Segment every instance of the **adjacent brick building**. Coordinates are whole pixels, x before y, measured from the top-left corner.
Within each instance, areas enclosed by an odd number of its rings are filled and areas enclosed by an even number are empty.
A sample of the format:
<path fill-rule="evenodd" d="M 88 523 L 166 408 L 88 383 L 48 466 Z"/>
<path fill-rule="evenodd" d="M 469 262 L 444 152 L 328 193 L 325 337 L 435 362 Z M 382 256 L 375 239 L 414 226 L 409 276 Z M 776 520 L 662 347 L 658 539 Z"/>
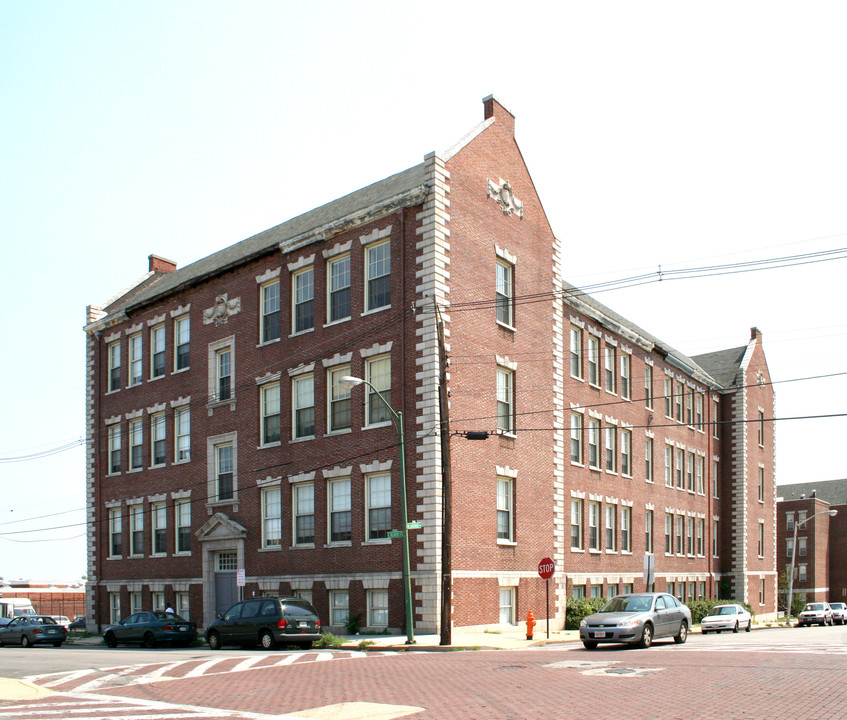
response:
<path fill-rule="evenodd" d="M 808 600 L 847 602 L 847 491 L 847 479 L 781 485 L 777 487 L 777 525 L 778 569 L 787 578 L 790 571 L 794 546 L 796 538 L 793 591 L 795 597 L 802 595 Z M 830 510 L 838 511 L 834 517 L 825 513 Z"/>
<path fill-rule="evenodd" d="M 688 598 L 720 595 L 750 602 L 760 614 L 776 608 L 773 396 L 759 331 L 743 346 L 690 359 L 565 282 L 563 248 L 551 229 L 515 140 L 513 116 L 492 97 L 484 99 L 484 120 L 457 145 L 410 168 L 182 268 L 151 254 L 146 276 L 111 302 L 87 308 L 87 392 L 89 553 L 88 616 L 100 625 L 139 608 L 170 603 L 203 625 L 239 594 L 297 594 L 311 598 L 329 627 L 342 627 L 349 612 L 372 629 L 404 627 L 399 439 L 391 414 L 367 384 L 347 391 L 337 380 L 350 375 L 366 379 L 405 418 L 405 458 L 410 529 L 412 591 L 416 632 L 437 632 L 445 607 L 453 626 L 514 623 L 530 609 L 542 618 L 546 592 L 536 566 L 547 555 L 555 560 L 551 614 L 561 623 L 567 596 L 642 589 L 645 550 L 655 556 L 655 586 Z"/>

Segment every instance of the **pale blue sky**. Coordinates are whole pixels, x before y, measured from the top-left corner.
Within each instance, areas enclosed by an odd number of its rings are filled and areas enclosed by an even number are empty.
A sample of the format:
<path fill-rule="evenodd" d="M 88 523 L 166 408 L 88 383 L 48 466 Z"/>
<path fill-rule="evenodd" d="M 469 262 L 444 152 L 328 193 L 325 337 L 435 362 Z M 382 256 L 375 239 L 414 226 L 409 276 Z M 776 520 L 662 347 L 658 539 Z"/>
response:
<path fill-rule="evenodd" d="M 84 308 L 103 303 L 145 273 L 150 252 L 175 260 L 180 266 L 422 160 L 425 153 L 446 149 L 482 119 L 482 97 L 492 93 L 517 116 L 516 135 L 554 230 L 564 244 L 567 279 L 577 285 L 664 268 L 713 264 L 847 247 L 847 103 L 843 94 L 847 10 L 842 3 L 678 2 L 428 2 L 157 2 L 0 0 L 0 237 L 4 253 L 3 374 L 6 402 L 0 421 L 0 459 L 51 449 L 84 436 Z M 846 370 L 842 283 L 847 260 L 788 270 L 655 284 L 596 297 L 688 355 L 746 344 L 753 324 L 762 329 L 772 375 L 777 382 Z M 83 451 L 78 448 L 44 459 L 0 464 L 0 577 L 77 580 L 85 571 Z M 847 427 L 844 418 L 777 423 L 779 483 L 845 477 L 839 446 Z M 840 378 L 776 385 L 779 417 L 844 413 L 847 381 Z M 52 531 L 12 535 L 1 533 L 64 526 Z M 77 510 L 24 523 L 14 521 Z"/>

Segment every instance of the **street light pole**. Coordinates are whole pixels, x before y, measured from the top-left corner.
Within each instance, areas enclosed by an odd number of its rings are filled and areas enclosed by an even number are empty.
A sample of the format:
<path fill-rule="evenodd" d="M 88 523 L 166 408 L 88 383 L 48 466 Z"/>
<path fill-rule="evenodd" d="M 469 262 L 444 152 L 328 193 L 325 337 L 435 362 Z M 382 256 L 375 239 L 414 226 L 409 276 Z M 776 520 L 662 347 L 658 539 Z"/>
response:
<path fill-rule="evenodd" d="M 786 624 L 790 624 L 791 613 L 793 600 L 793 585 L 795 565 L 795 561 L 797 553 L 797 536 L 799 521 L 795 520 L 794 525 L 794 529 L 792 545 L 792 554 L 789 581 L 787 602 L 786 611 Z M 834 509 L 817 512 L 806 519 L 804 524 L 809 522 L 817 516 L 825 514 L 831 516 L 835 516 L 838 511 Z"/>
<path fill-rule="evenodd" d="M 369 381 L 352 376 L 342 376 L 338 381 L 341 386 L 349 390 L 363 383 L 375 393 L 392 416 L 394 425 L 397 433 L 400 458 L 401 514 L 402 530 L 403 570 L 403 588 L 405 601 L 407 645 L 415 644 L 414 633 L 414 620 L 411 588 L 410 565 L 410 554 L 408 534 L 408 510 L 406 480 L 405 436 L 403 416 L 402 412 L 395 411 L 385 398 Z"/>

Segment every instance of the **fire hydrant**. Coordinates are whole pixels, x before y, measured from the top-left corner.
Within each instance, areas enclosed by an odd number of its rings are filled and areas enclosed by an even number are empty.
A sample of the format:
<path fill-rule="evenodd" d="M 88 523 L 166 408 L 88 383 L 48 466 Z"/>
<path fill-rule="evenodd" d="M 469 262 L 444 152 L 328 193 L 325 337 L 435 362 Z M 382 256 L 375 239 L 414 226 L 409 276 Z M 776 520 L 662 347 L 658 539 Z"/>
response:
<path fill-rule="evenodd" d="M 526 620 L 526 640 L 533 640 L 533 630 L 536 623 L 532 609 L 528 613 Z"/>

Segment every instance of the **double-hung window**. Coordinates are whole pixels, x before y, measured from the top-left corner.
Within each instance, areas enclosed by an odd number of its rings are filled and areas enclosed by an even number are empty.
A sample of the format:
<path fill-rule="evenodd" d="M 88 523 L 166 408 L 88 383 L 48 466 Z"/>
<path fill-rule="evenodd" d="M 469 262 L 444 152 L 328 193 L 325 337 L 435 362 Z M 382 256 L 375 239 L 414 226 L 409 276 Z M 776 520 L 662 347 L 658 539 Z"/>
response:
<path fill-rule="evenodd" d="M 151 503 L 152 546 L 152 555 L 162 555 L 166 554 L 167 522 L 167 508 L 164 502 Z"/>
<path fill-rule="evenodd" d="M 108 354 L 108 392 L 113 392 L 120 389 L 121 375 L 121 346 L 119 340 L 108 345 L 107 356 Z"/>
<path fill-rule="evenodd" d="M 665 554 L 672 554 L 673 550 L 673 516 L 670 514 L 665 514 Z"/>
<path fill-rule="evenodd" d="M 664 394 L 665 416 L 672 419 L 673 413 L 673 380 L 669 377 L 664 377 Z"/>
<path fill-rule="evenodd" d="M 682 422 L 683 418 L 683 395 L 684 391 L 682 383 L 674 383 L 673 389 L 674 393 L 674 398 L 675 418 L 678 422 Z"/>
<path fill-rule="evenodd" d="M 653 438 L 648 435 L 645 439 L 645 480 L 649 482 L 654 482 L 653 450 Z"/>
<path fill-rule="evenodd" d="M 645 551 L 652 554 L 654 550 L 654 510 L 648 508 L 645 512 Z"/>
<path fill-rule="evenodd" d="M 109 455 L 108 462 L 109 474 L 116 474 L 121 472 L 121 428 L 120 424 L 110 425 L 108 431 L 108 447 Z"/>
<path fill-rule="evenodd" d="M 230 500 L 234 498 L 234 446 L 230 443 L 215 445 L 215 468 L 216 490 L 215 499 L 219 501 Z"/>
<path fill-rule="evenodd" d="M 499 587 L 499 625 L 516 625 L 515 616 L 515 586 Z"/>
<path fill-rule="evenodd" d="M 697 521 L 697 556 L 703 556 L 705 552 L 705 520 L 700 517 Z"/>
<path fill-rule="evenodd" d="M 391 404 L 391 359 L 388 355 L 366 360 L 366 380 L 371 385 L 367 386 L 366 421 L 366 426 L 389 422 L 393 419 L 388 406 Z M 377 390 L 384 400 L 383 402 L 373 389 Z"/>
<path fill-rule="evenodd" d="M 293 486 L 292 499 L 293 505 L 294 545 L 314 545 L 315 518 L 314 487 L 313 483 L 300 483 Z"/>
<path fill-rule="evenodd" d="M 632 434 L 630 429 L 622 428 L 620 432 L 621 468 L 621 474 L 627 476 L 631 476 L 632 472 Z"/>
<path fill-rule="evenodd" d="M 174 324 L 174 371 L 186 370 L 190 364 L 190 316 L 184 315 L 175 319 Z"/>
<path fill-rule="evenodd" d="M 570 443 L 571 449 L 571 463 L 582 464 L 582 455 L 583 417 L 581 413 L 575 412 L 571 412 L 571 428 L 570 433 L 571 439 Z"/>
<path fill-rule="evenodd" d="M 612 425 L 607 425 L 605 429 L 605 470 L 613 473 L 617 471 L 617 457 L 616 438 L 617 428 Z"/>
<path fill-rule="evenodd" d="M 600 343 L 599 338 L 589 333 L 587 340 L 588 382 L 594 386 L 599 386 L 599 357 Z"/>
<path fill-rule="evenodd" d="M 109 527 L 109 557 L 119 557 L 122 553 L 122 519 L 121 508 L 116 507 L 108 509 Z"/>
<path fill-rule="evenodd" d="M 176 409 L 174 416 L 176 442 L 175 451 L 176 462 L 186 462 L 191 459 L 190 452 L 191 425 L 190 414 L 190 406 L 184 406 Z"/>
<path fill-rule="evenodd" d="M 589 416 L 588 423 L 588 462 L 590 468 L 599 469 L 600 465 L 599 454 L 600 432 L 600 420 Z"/>
<path fill-rule="evenodd" d="M 616 351 L 615 347 L 607 344 L 604 348 L 604 364 L 605 386 L 606 391 L 612 393 L 616 393 Z"/>
<path fill-rule="evenodd" d="M 677 447 L 676 454 L 675 470 L 676 484 L 676 488 L 684 488 L 684 461 L 685 453 L 683 449 Z"/>
<path fill-rule="evenodd" d="M 391 482 L 389 473 L 380 473 L 366 476 L 367 524 L 367 540 L 383 539 L 388 537 L 388 532 L 391 528 Z"/>
<path fill-rule="evenodd" d="M 688 491 L 693 492 L 695 491 L 694 478 L 694 454 L 689 452 L 686 456 L 686 484 Z"/>
<path fill-rule="evenodd" d="M 166 424 L 164 411 L 150 415 L 151 423 L 151 466 L 157 466 L 164 465 L 166 460 L 165 456 L 166 450 Z"/>
<path fill-rule="evenodd" d="M 143 427 L 141 418 L 129 421 L 130 453 L 129 470 L 137 470 L 143 468 L 143 458 L 142 454 L 143 448 Z"/>
<path fill-rule="evenodd" d="M 497 429 L 502 432 L 510 433 L 514 431 L 514 371 L 503 367 L 498 367 L 496 379 L 497 387 Z"/>
<path fill-rule="evenodd" d="M 496 291 L 497 321 L 502 324 L 511 327 L 514 325 L 514 301 L 513 299 L 514 265 L 501 260 L 496 261 Z"/>
<path fill-rule="evenodd" d="M 631 355 L 625 352 L 621 352 L 620 357 L 620 394 L 623 399 L 631 399 Z"/>
<path fill-rule="evenodd" d="M 191 549 L 191 500 L 183 497 L 174 502 L 174 509 L 176 528 L 176 553 L 188 553 Z"/>
<path fill-rule="evenodd" d="M 367 590 L 367 607 L 368 627 L 373 628 L 388 628 L 388 591 L 381 589 Z"/>
<path fill-rule="evenodd" d="M 328 260 L 327 264 L 328 322 L 332 323 L 347 319 L 351 316 L 351 281 L 350 254 Z"/>
<path fill-rule="evenodd" d="M 130 524 L 130 555 L 135 556 L 139 556 L 143 554 L 143 542 L 144 520 L 143 505 L 140 503 L 129 506 Z"/>
<path fill-rule="evenodd" d="M 600 503 L 596 501 L 590 501 L 588 508 L 588 544 L 589 550 L 598 551 L 600 539 L 599 535 L 600 529 Z"/>
<path fill-rule="evenodd" d="M 695 530 L 695 517 L 687 517 L 687 528 L 686 549 L 687 555 L 694 555 Z"/>
<path fill-rule="evenodd" d="M 621 506 L 620 523 L 621 534 L 620 545 L 620 550 L 623 552 L 631 552 L 631 532 L 632 508 L 628 506 Z"/>
<path fill-rule="evenodd" d="M 798 537 L 797 540 L 797 549 L 798 557 L 806 557 L 807 553 L 807 537 Z"/>
<path fill-rule="evenodd" d="M 310 374 L 293 377 L 292 388 L 293 435 L 294 439 L 313 437 L 315 433 L 314 388 L 314 376 Z"/>
<path fill-rule="evenodd" d="M 705 457 L 698 455 L 696 458 L 696 492 L 701 495 L 705 495 Z"/>
<path fill-rule="evenodd" d="M 391 301 L 390 273 L 391 265 L 390 242 L 386 242 L 370 245 L 365 248 L 366 296 L 366 311 L 372 311 L 390 305 Z"/>
<path fill-rule="evenodd" d="M 510 542 L 514 540 L 513 521 L 514 480 L 508 477 L 497 477 L 497 539 Z"/>
<path fill-rule="evenodd" d="M 720 554 L 720 536 L 719 532 L 720 528 L 719 521 L 715 519 L 712 524 L 713 526 L 712 530 L 713 544 L 713 556 L 717 558 Z"/>
<path fill-rule="evenodd" d="M 764 497 L 765 493 L 764 468 L 759 466 L 758 471 L 758 502 L 764 502 Z"/>
<path fill-rule="evenodd" d="M 265 488 L 261 491 L 262 503 L 262 547 L 267 548 L 280 547 L 282 542 L 281 491 L 280 485 Z"/>
<path fill-rule="evenodd" d="M 344 627 L 347 621 L 349 614 L 349 591 L 345 590 L 333 590 L 329 592 L 330 616 L 330 626 Z"/>
<path fill-rule="evenodd" d="M 572 377 L 582 379 L 583 375 L 582 362 L 582 344 L 583 332 L 581 328 L 572 325 L 570 328 L 570 373 Z"/>
<path fill-rule="evenodd" d="M 261 319 L 260 317 L 261 329 L 261 342 L 266 343 L 280 338 L 281 331 L 280 310 L 280 283 L 278 279 L 273 280 L 260 286 Z"/>
<path fill-rule="evenodd" d="M 350 429 L 352 424 L 351 417 L 351 391 L 340 384 L 340 378 L 351 374 L 351 369 L 349 365 L 344 365 L 329 369 L 327 374 L 328 419 L 328 431 L 332 433 Z"/>
<path fill-rule="evenodd" d="M 667 443 L 665 446 L 665 485 L 668 487 L 673 487 L 673 447 Z"/>
<path fill-rule="evenodd" d="M 645 388 L 645 404 L 646 408 L 651 409 L 653 408 L 653 367 L 650 365 L 645 363 L 644 390 Z"/>
<path fill-rule="evenodd" d="M 702 393 L 697 393 L 695 397 L 695 419 L 694 417 L 695 426 L 701 433 L 704 429 L 704 397 Z"/>
<path fill-rule="evenodd" d="M 352 538 L 351 489 L 351 478 L 338 478 L 330 481 L 328 485 L 329 523 L 329 542 L 350 542 Z"/>
<path fill-rule="evenodd" d="M 684 546 L 684 537 L 685 527 L 684 522 L 685 518 L 681 515 L 676 515 L 676 554 L 680 555 L 683 554 Z"/>
<path fill-rule="evenodd" d="M 608 504 L 606 507 L 606 521 L 605 525 L 606 541 L 606 551 L 616 551 L 616 524 L 617 506 L 613 504 Z"/>
<path fill-rule="evenodd" d="M 260 388 L 261 402 L 261 419 L 262 445 L 267 445 L 279 442 L 281 437 L 280 384 L 277 382 L 264 385 Z"/>
<path fill-rule="evenodd" d="M 151 365 L 150 374 L 151 379 L 164 376 L 165 372 L 165 324 L 159 324 L 151 328 L 150 333 L 150 361 Z"/>
<path fill-rule="evenodd" d="M 571 498 L 571 548 L 577 550 L 583 550 L 583 500 L 578 498 Z"/>
<path fill-rule="evenodd" d="M 218 350 L 215 357 L 216 365 L 216 400 L 221 401 L 231 400 L 232 396 L 232 352 L 230 347 Z"/>
<path fill-rule="evenodd" d="M 293 285 L 292 289 L 294 333 L 303 332 L 314 328 L 314 267 L 307 267 L 293 275 L 292 279 Z"/>
<path fill-rule="evenodd" d="M 129 357 L 129 385 L 132 386 L 141 383 L 142 379 L 142 336 L 140 332 L 132 335 L 128 337 Z"/>

